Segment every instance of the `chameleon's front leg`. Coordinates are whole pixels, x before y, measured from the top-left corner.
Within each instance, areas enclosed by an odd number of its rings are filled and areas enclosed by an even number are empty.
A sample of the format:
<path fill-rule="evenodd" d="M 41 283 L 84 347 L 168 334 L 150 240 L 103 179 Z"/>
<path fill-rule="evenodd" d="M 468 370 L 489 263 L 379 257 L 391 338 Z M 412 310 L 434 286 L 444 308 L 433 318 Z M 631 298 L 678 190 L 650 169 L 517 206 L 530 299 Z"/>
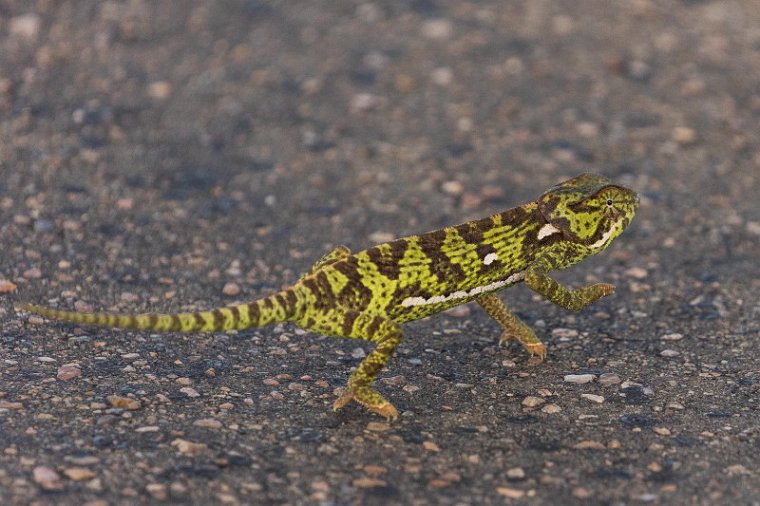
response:
<path fill-rule="evenodd" d="M 597 300 L 614 292 L 614 285 L 603 283 L 599 283 L 582 287 L 577 289 L 569 289 L 552 278 L 547 273 L 547 268 L 540 264 L 528 268 L 525 275 L 524 281 L 526 285 L 536 292 L 542 295 L 555 304 L 572 311 L 579 311 Z"/>
<path fill-rule="evenodd" d="M 529 353 L 533 362 L 541 362 L 545 357 L 547 352 L 546 347 L 539 339 L 530 327 L 529 327 L 510 311 L 501 299 L 496 294 L 490 293 L 479 296 L 475 299 L 482 306 L 489 316 L 499 323 L 503 330 L 499 340 L 500 345 L 513 338 L 517 339 Z"/>
<path fill-rule="evenodd" d="M 402 338 L 401 326 L 391 320 L 364 312 L 339 308 L 335 308 L 306 314 L 298 323 L 303 327 L 316 332 L 351 338 L 356 338 L 376 343 L 376 347 L 359 365 L 356 370 L 349 378 L 347 387 L 338 400 L 333 405 L 334 410 L 340 409 L 353 400 L 371 410 L 388 419 L 398 418 L 398 410 L 379 393 L 373 389 L 372 384 L 378 374 L 394 353 Z"/>

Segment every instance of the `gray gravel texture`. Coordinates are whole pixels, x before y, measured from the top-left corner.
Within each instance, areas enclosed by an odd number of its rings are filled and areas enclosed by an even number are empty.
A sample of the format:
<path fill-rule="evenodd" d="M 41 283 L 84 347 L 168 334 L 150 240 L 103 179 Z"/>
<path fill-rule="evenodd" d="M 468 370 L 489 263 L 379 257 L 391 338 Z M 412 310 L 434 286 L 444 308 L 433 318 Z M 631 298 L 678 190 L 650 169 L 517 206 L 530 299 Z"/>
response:
<path fill-rule="evenodd" d="M 760 9 L 756 0 L 510 1 L 203 1 L 0 1 L 0 503 L 84 505 L 149 504 L 611 504 L 760 504 L 760 359 L 756 352 L 760 330 Z M 631 228 L 604 254 L 557 275 L 571 287 L 594 281 L 616 283 L 617 294 L 573 315 L 520 286 L 503 295 L 550 346 L 546 363 L 531 367 L 523 350 L 497 347 L 498 326 L 473 306 L 405 326 L 405 340 L 379 385 L 404 414 L 391 424 L 354 405 L 333 414 L 335 391 L 370 347 L 361 342 L 311 335 L 287 325 L 234 333 L 196 336 L 110 331 L 45 322 L 13 311 L 17 301 L 46 303 L 68 308 L 131 311 L 207 308 L 262 296 L 293 281 L 320 255 L 338 243 L 359 250 L 371 244 L 480 217 L 533 199 L 551 184 L 584 171 L 598 172 L 640 191 L 643 204 Z"/>

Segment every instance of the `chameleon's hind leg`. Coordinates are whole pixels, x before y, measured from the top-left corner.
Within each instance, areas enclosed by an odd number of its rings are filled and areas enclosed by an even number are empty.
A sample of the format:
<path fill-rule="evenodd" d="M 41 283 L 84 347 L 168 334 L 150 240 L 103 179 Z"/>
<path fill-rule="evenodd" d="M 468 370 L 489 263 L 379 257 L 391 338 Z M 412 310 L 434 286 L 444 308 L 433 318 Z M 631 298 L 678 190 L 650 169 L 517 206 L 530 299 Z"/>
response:
<path fill-rule="evenodd" d="M 334 411 L 342 408 L 352 400 L 388 419 L 395 419 L 398 415 L 397 409 L 371 386 L 380 371 L 394 353 L 402 338 L 402 333 L 399 325 L 391 320 L 364 312 L 339 308 L 334 308 L 316 312 L 312 311 L 297 323 L 305 328 L 320 333 L 360 339 L 376 343 L 376 347 L 359 365 L 356 370 L 349 378 L 347 387 L 338 400 L 334 404 Z"/>
<path fill-rule="evenodd" d="M 314 263 L 306 274 L 307 276 L 317 271 L 323 267 L 345 258 L 351 255 L 350 249 L 345 246 L 341 245 L 334 248 L 325 254 L 318 260 Z"/>
<path fill-rule="evenodd" d="M 537 363 L 543 361 L 547 352 L 546 346 L 542 343 L 530 327 L 529 327 L 510 311 L 504 303 L 497 295 L 491 293 L 482 295 L 476 298 L 477 302 L 481 305 L 490 317 L 497 321 L 503 330 L 499 342 L 500 345 L 511 339 L 517 339 L 530 354 L 532 362 Z"/>

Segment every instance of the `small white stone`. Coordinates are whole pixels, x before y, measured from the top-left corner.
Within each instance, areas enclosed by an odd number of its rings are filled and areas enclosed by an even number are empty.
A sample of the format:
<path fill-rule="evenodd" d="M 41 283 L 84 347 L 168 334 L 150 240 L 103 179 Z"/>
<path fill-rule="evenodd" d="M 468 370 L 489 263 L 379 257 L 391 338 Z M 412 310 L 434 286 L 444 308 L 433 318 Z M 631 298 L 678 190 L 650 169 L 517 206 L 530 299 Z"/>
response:
<path fill-rule="evenodd" d="M 578 331 L 574 329 L 562 328 L 556 328 L 552 330 L 552 336 L 558 338 L 563 339 L 567 339 L 576 337 L 579 335 Z"/>
<path fill-rule="evenodd" d="M 453 74 L 452 70 L 448 67 L 441 67 L 434 69 L 431 75 L 431 79 L 433 83 L 439 86 L 446 86 L 450 85 L 453 80 Z"/>
<path fill-rule="evenodd" d="M 648 276 L 648 272 L 646 269 L 639 267 L 633 267 L 626 270 L 625 273 L 628 276 L 637 279 L 643 279 Z"/>
<path fill-rule="evenodd" d="M 680 355 L 680 352 L 676 350 L 670 349 L 664 349 L 666 350 L 661 351 L 660 355 L 663 357 L 670 358 Z"/>
<path fill-rule="evenodd" d="M 422 34 L 427 38 L 437 40 L 442 40 L 450 38 L 453 33 L 453 26 L 450 21 L 443 19 L 433 19 L 425 22 L 422 26 Z"/>
<path fill-rule="evenodd" d="M 669 333 L 660 337 L 660 339 L 665 340 L 670 340 L 674 341 L 683 339 L 683 334 L 677 333 Z"/>
<path fill-rule="evenodd" d="M 172 91 L 172 86 L 170 82 L 164 81 L 157 81 L 149 84 L 147 90 L 148 95 L 152 98 L 163 100 L 167 99 L 171 95 Z"/>
<path fill-rule="evenodd" d="M 592 402 L 599 403 L 599 404 L 603 403 L 606 399 L 602 396 L 593 394 L 581 394 L 581 397 Z"/>
<path fill-rule="evenodd" d="M 599 376 L 599 383 L 603 385 L 608 386 L 618 384 L 622 381 L 619 375 L 615 373 L 604 373 Z"/>
<path fill-rule="evenodd" d="M 195 398 L 200 396 L 200 394 L 196 390 L 191 387 L 185 387 L 180 389 L 180 392 L 184 393 L 186 395 L 191 398 Z"/>
<path fill-rule="evenodd" d="M 454 180 L 450 180 L 442 183 L 441 188 L 443 192 L 449 195 L 456 196 L 461 194 L 464 190 L 464 186 L 461 182 Z"/>
<path fill-rule="evenodd" d="M 592 382 L 596 376 L 592 374 L 570 374 L 564 376 L 564 381 L 569 383 L 580 384 L 584 384 Z"/>
<path fill-rule="evenodd" d="M 9 24 L 9 31 L 11 35 L 18 36 L 29 39 L 36 38 L 39 32 L 40 26 L 40 17 L 36 14 L 30 13 L 12 17 Z"/>

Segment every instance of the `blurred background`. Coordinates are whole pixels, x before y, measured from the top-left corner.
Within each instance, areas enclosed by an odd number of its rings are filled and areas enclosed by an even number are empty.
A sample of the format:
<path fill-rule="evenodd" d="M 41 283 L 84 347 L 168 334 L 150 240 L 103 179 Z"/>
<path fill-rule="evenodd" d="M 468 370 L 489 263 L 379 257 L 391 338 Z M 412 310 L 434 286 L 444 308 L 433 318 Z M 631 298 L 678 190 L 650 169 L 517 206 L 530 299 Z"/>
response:
<path fill-rule="evenodd" d="M 34 357 L 55 352 L 87 364 L 93 349 L 69 349 L 38 339 L 11 307 L 14 299 L 81 309 L 172 310 L 212 306 L 258 296 L 291 282 L 329 247 L 347 243 L 352 249 L 485 216 L 536 198 L 548 186 L 582 172 L 597 172 L 640 192 L 643 204 L 634 223 L 608 253 L 563 278 L 571 284 L 600 280 L 618 283 L 619 295 L 577 320 L 516 288 L 515 309 L 556 325 L 600 326 L 616 339 L 566 349 L 542 379 L 527 373 L 515 384 L 472 359 L 447 373 L 444 357 L 469 356 L 470 341 L 460 335 L 421 368 L 403 373 L 424 382 L 426 373 L 498 392 L 518 388 L 517 400 L 549 383 L 548 391 L 561 391 L 568 364 L 620 370 L 621 376 L 655 384 L 653 398 L 641 393 L 642 404 L 604 405 L 601 426 L 579 424 L 577 406 L 527 431 L 519 402 L 497 404 L 487 395 L 464 399 L 451 416 L 471 417 L 470 422 L 435 420 L 451 393 L 438 397 L 434 380 L 411 398 L 396 388 L 403 407 L 426 413 L 405 432 L 363 433 L 367 420 L 335 427 L 324 399 L 302 405 L 296 393 L 287 406 L 253 409 L 235 423 L 264 422 L 271 468 L 226 472 L 197 497 L 339 504 L 385 500 L 471 504 L 535 496 L 545 499 L 713 504 L 757 498 L 757 361 L 753 352 L 760 329 L 757 263 L 760 246 L 760 6 L 756 0 L 360 1 L 102 1 L 0 1 L 0 313 L 5 363 L 0 398 L 33 398 L 25 412 L 0 413 L 6 429 L 0 477 L 8 501 L 27 501 L 38 492 L 22 485 L 33 462 L 45 461 L 46 437 L 20 438 L 60 392 L 38 393 L 39 381 L 51 375 Z M 139 465 L 141 443 L 133 443 L 120 463 L 101 457 L 124 475 L 109 475 L 80 497 L 130 498 L 118 482 L 150 499 L 162 499 L 143 485 L 157 476 Z M 496 331 L 474 310 L 471 318 L 422 323 L 411 335 L 421 338 L 452 325 L 486 338 Z M 312 419 L 339 456 L 295 444 L 286 426 L 307 425 Z M 76 426 L 77 410 L 60 407 L 58 437 L 68 438 L 101 430 Z M 344 343 L 317 339 L 309 372 L 320 369 Z M 95 386 L 72 387 L 73 407 L 120 379 L 117 374 Z M 235 444 L 256 446 L 252 432 L 210 439 L 215 450 Z M 572 445 L 598 436 L 603 448 L 590 459 Z M 367 460 L 387 465 L 380 482 L 365 481 Z M 682 441 L 658 440 L 651 427 L 670 424 Z M 347 362 L 327 364 L 331 384 L 341 385 Z M 300 353 L 262 369 L 293 372 Z M 432 341 L 410 339 L 406 353 L 425 354 Z M 681 343 L 681 357 L 669 362 L 659 353 Z M 209 353 L 183 341 L 176 355 Z M 122 333 L 113 354 L 133 346 Z M 244 378 L 242 390 L 270 388 Z M 513 409 L 512 418 L 497 417 L 491 409 Z M 157 367 L 161 376 L 174 367 L 171 360 Z M 660 336 L 682 336 L 680 343 L 659 341 Z M 247 356 L 231 356 L 231 364 L 246 364 Z M 645 434 L 630 441 L 633 426 Z M 78 487 L 66 485 L 75 503 Z M 399 358 L 394 368 L 412 367 Z M 500 377 L 493 384 L 478 375 Z"/>

